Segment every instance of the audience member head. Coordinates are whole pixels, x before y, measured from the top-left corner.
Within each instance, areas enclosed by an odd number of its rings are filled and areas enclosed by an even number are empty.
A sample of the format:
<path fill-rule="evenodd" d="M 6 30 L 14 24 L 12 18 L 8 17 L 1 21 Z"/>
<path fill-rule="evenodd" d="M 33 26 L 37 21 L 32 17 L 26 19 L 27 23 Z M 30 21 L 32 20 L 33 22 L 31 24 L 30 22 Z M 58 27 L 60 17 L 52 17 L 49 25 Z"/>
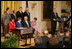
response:
<path fill-rule="evenodd" d="M 65 47 L 69 47 L 71 45 L 71 41 L 69 37 L 64 37 L 63 40 L 63 44 Z"/>
<path fill-rule="evenodd" d="M 14 10 L 13 9 L 13 13 L 16 14 L 16 11 Z"/>
<path fill-rule="evenodd" d="M 60 36 L 60 30 L 57 34 L 57 37 Z"/>
<path fill-rule="evenodd" d="M 48 30 L 44 30 L 43 35 L 46 36 L 48 35 Z"/>
<path fill-rule="evenodd" d="M 18 20 L 19 21 L 21 22 L 21 17 L 19 17 Z"/>
<path fill-rule="evenodd" d="M 24 18 L 24 21 L 27 21 L 28 19 L 28 17 L 26 15 Z"/>
<path fill-rule="evenodd" d="M 65 36 L 66 37 L 70 37 L 70 33 L 67 33 L 66 31 Z"/>
<path fill-rule="evenodd" d="M 57 37 L 65 34 L 63 33 L 58 32 L 57 35 Z"/>
<path fill-rule="evenodd" d="M 53 12 L 56 13 L 56 9 L 54 7 Z"/>
<path fill-rule="evenodd" d="M 29 12 L 29 8 L 27 6 L 25 10 L 27 12 Z"/>
<path fill-rule="evenodd" d="M 70 16 L 70 13 L 68 11 L 67 16 Z"/>
<path fill-rule="evenodd" d="M 41 44 L 42 42 L 42 38 L 40 36 L 36 36 L 38 37 L 34 37 L 36 38 L 34 39 L 35 45 Z"/>
<path fill-rule="evenodd" d="M 58 45 L 59 43 L 58 38 L 57 40 L 54 36 L 53 38 L 50 38 L 49 43 L 51 45 Z"/>
<path fill-rule="evenodd" d="M 10 8 L 8 6 L 6 9 L 7 12 L 10 12 Z"/>
<path fill-rule="evenodd" d="M 21 6 L 20 8 L 19 8 L 21 12 L 23 8 Z"/>

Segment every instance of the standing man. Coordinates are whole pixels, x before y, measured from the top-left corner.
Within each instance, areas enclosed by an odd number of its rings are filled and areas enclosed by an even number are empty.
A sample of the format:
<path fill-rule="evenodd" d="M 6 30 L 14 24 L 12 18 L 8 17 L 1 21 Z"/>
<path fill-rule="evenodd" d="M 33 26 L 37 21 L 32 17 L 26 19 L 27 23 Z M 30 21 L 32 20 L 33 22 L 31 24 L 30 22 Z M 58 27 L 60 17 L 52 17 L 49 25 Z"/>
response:
<path fill-rule="evenodd" d="M 51 15 L 51 29 L 52 35 L 54 35 L 56 30 L 57 22 L 57 18 L 59 18 L 58 13 L 57 14 L 56 9 L 53 9 L 53 11 Z"/>
<path fill-rule="evenodd" d="M 8 6 L 6 9 L 6 13 L 5 11 L 3 19 L 4 29 L 4 37 L 9 31 L 9 24 L 11 16 L 10 13 L 10 8 Z"/>
<path fill-rule="evenodd" d="M 14 19 L 15 24 L 17 20 L 16 16 L 16 12 L 17 11 L 13 10 L 13 14 L 11 14 L 11 18 Z"/>
<path fill-rule="evenodd" d="M 24 8 L 21 7 L 20 7 L 18 12 L 17 10 L 16 16 L 18 19 L 20 16 L 23 21 L 23 13 L 22 9 Z"/>
<path fill-rule="evenodd" d="M 30 21 L 30 14 L 28 6 L 25 10 L 24 14 L 24 18 L 26 15 L 28 17 L 28 21 Z"/>

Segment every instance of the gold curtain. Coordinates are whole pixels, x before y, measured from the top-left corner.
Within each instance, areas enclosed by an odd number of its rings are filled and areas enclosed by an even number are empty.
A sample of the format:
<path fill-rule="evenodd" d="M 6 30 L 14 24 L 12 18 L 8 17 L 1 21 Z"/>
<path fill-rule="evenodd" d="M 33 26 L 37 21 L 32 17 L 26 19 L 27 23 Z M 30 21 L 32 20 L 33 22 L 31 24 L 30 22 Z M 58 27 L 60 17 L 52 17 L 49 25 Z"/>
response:
<path fill-rule="evenodd" d="M 10 11 L 11 14 L 14 9 L 17 11 L 19 10 L 20 5 L 20 1 L 1 1 L 1 33 L 3 33 L 2 20 L 3 20 L 4 12 L 5 12 L 7 7 L 9 7 L 11 9 L 11 13 Z"/>

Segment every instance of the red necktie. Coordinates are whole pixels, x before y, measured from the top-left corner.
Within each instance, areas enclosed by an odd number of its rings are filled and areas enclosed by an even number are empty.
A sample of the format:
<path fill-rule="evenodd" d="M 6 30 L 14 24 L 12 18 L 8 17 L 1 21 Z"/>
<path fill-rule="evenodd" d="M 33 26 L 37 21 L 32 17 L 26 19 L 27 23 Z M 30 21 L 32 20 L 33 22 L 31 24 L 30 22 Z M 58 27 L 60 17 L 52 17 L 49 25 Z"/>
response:
<path fill-rule="evenodd" d="M 14 16 L 15 18 L 16 20 L 16 16 Z"/>

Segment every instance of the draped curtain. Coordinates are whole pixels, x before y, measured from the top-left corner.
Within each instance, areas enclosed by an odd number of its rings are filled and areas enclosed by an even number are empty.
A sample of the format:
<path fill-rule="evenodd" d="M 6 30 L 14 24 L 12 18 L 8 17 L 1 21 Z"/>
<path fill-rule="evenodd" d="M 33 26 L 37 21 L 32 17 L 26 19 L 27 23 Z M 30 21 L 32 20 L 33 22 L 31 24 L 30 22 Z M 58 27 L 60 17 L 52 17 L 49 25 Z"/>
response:
<path fill-rule="evenodd" d="M 1 1 L 1 33 L 3 33 L 3 27 L 2 26 L 3 22 L 2 24 L 4 13 L 5 12 L 7 7 L 9 7 L 11 9 L 11 13 L 10 11 L 11 14 L 14 9 L 17 11 L 19 10 L 20 5 L 20 1 Z"/>

